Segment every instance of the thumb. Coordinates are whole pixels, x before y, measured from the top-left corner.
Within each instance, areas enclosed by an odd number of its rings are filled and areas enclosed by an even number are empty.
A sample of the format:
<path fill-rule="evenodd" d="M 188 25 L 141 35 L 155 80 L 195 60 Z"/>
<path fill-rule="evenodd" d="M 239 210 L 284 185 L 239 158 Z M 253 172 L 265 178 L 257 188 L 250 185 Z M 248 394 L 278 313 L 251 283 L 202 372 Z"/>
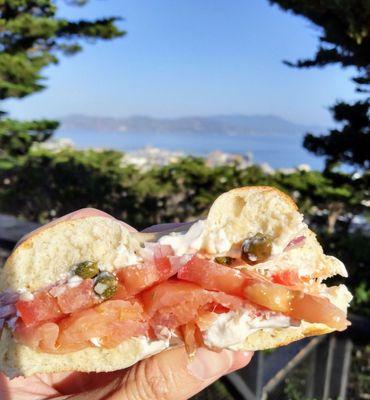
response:
<path fill-rule="evenodd" d="M 131 368 L 124 377 L 121 386 L 111 398 L 115 400 L 184 400 L 189 398 L 197 393 L 226 373 L 231 372 L 248 364 L 253 353 L 235 352 L 224 350 L 218 353 L 202 348 L 198 349 L 194 357 L 190 360 L 183 347 L 167 351 L 142 361 Z"/>

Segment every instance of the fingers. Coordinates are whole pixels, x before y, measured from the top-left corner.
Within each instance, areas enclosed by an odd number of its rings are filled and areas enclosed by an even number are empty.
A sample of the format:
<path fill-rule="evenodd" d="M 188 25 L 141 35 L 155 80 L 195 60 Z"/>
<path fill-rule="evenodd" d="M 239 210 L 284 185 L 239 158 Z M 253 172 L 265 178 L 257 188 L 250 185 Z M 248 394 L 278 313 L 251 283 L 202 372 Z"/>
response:
<path fill-rule="evenodd" d="M 44 399 L 53 398 L 59 394 L 57 390 L 45 382 L 41 380 L 35 375 L 31 377 L 27 378 L 20 377 L 10 380 L 4 375 L 0 372 L 0 400 L 37 400 Z"/>
<path fill-rule="evenodd" d="M 48 384 L 56 390 L 62 395 L 73 395 L 87 393 L 88 399 L 89 400 L 101 399 L 101 394 L 103 390 L 106 391 L 108 387 L 120 385 L 122 378 L 122 371 L 118 370 L 113 372 L 97 373 L 71 372 L 65 373 L 43 374 L 38 374 L 39 379 Z M 94 397 L 91 393 L 96 392 L 99 395 Z M 70 397 L 74 399 L 76 397 Z"/>
<path fill-rule="evenodd" d="M 110 397 L 111 400 L 184 400 L 189 398 L 197 393 L 216 380 L 221 376 L 247 365 L 252 357 L 251 353 L 234 352 L 225 350 L 219 353 L 213 352 L 203 348 L 199 348 L 193 359 L 189 363 L 189 358 L 184 348 L 179 348 L 167 351 L 142 361 L 131 368 L 124 378 L 120 387 L 115 394 Z"/>
<path fill-rule="evenodd" d="M 199 348 L 194 358 L 190 360 L 184 348 L 177 348 L 162 353 L 140 362 L 129 369 L 110 373 L 88 374 L 79 373 L 57 374 L 41 374 L 28 378 L 17 378 L 10 381 L 0 373 L 0 398 L 6 400 L 31 400 L 51 398 L 61 400 L 100 400 L 104 399 L 115 400 L 184 400 L 190 398 L 223 375 L 234 371 L 247 365 L 252 357 L 252 353 L 224 351 L 217 353 L 203 348 Z"/>
<path fill-rule="evenodd" d="M 158 354 L 150 358 L 143 360 L 132 367 L 121 372 L 117 371 L 120 375 L 112 375 L 110 380 L 100 387 L 77 394 L 58 397 L 58 400 L 100 400 L 104 399 L 115 400 L 187 400 L 222 376 L 245 366 L 250 362 L 253 353 L 224 351 L 218 353 L 202 348 L 198 349 L 194 357 L 190 360 L 184 348 L 176 348 Z M 71 393 L 70 390 L 65 391 L 62 387 L 58 387 L 61 394 Z"/>

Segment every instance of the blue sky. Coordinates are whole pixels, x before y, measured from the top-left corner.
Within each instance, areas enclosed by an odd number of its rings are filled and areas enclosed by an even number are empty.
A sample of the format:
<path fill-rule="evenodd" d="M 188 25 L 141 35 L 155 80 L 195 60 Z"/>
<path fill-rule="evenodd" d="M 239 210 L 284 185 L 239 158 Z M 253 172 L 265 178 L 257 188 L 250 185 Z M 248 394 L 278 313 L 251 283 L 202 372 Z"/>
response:
<path fill-rule="evenodd" d="M 337 99 L 355 100 L 354 86 L 349 79 L 353 71 L 331 66 L 324 69 L 300 70 L 289 68 L 281 63 L 283 59 L 293 60 L 312 55 L 317 45 L 318 30 L 303 18 L 291 15 L 269 5 L 268 0 L 92 0 L 83 8 L 66 6 L 61 0 L 60 15 L 75 19 L 117 15 L 126 18 L 120 25 L 129 33 L 124 37 L 111 42 L 85 43 L 83 52 L 73 57 L 62 57 L 59 65 L 50 67 L 46 71 L 48 89 L 22 100 L 11 100 L 4 104 L 12 116 L 21 118 L 58 117 L 72 113 L 82 113 L 90 115 L 127 116 L 135 114 L 163 117 L 238 113 L 249 114 L 275 114 L 295 122 L 311 125 L 331 125 L 331 119 L 327 107 Z"/>

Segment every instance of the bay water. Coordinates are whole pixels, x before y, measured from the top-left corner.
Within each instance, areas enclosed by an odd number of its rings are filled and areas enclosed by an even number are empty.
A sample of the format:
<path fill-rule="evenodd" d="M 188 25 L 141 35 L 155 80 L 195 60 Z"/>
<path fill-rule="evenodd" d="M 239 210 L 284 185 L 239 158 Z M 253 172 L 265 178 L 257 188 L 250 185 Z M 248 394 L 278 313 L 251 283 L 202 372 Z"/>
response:
<path fill-rule="evenodd" d="M 253 161 L 257 163 L 267 163 L 274 168 L 292 168 L 302 164 L 307 164 L 313 169 L 323 169 L 323 160 L 308 152 L 302 145 L 304 134 L 275 134 L 263 135 L 241 134 L 231 135 L 223 133 L 158 133 L 150 132 L 146 133 L 93 131 L 89 130 L 66 129 L 60 128 L 53 137 L 58 138 L 70 138 L 78 148 L 108 148 L 123 151 L 131 151 L 150 146 L 173 151 L 180 151 L 190 155 L 203 156 L 216 150 L 228 153 L 232 153 L 245 155 L 249 153 L 253 154 Z"/>

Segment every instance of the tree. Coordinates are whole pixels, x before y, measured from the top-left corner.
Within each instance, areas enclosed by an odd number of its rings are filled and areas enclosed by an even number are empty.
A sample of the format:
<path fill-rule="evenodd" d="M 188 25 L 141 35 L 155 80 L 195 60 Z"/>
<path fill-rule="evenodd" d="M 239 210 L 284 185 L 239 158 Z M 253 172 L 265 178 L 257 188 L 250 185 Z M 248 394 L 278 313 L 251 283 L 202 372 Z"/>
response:
<path fill-rule="evenodd" d="M 343 163 L 348 164 L 358 169 L 370 170 L 370 130 L 369 117 L 370 104 L 368 100 L 364 101 L 359 101 L 351 105 L 343 102 L 336 103 L 331 109 L 335 120 L 343 124 L 342 130 L 335 129 L 330 130 L 329 134 L 325 135 L 316 136 L 312 134 L 307 134 L 304 140 L 304 146 L 310 151 L 317 155 L 326 157 L 326 170 L 330 170 L 339 163 Z"/>
<path fill-rule="evenodd" d="M 45 88 L 45 78 L 42 74 L 42 70 L 48 65 L 58 63 L 60 54 L 73 55 L 82 50 L 81 42 L 83 39 L 94 40 L 100 39 L 107 40 L 122 36 L 126 33 L 117 27 L 118 17 L 113 17 L 91 20 L 70 21 L 56 16 L 57 8 L 56 2 L 49 0 L 0 0 L 0 101 L 11 98 L 22 98 Z M 5 117 L 6 113 L 0 109 L 0 155 L 21 155 L 26 153 L 33 142 L 41 142 L 49 138 L 58 126 L 58 122 L 45 120 L 22 122 L 11 119 Z M 79 6 L 86 4 L 87 0 L 71 0 L 69 4 Z"/>
<path fill-rule="evenodd" d="M 299 181 L 294 175 L 285 178 L 285 186 L 299 191 L 302 201 L 319 208 L 327 213 L 327 232 L 320 231 L 321 241 L 326 252 L 335 255 L 344 262 L 349 270 L 350 277 L 347 282 L 355 296 L 352 306 L 353 311 L 370 316 L 370 289 L 368 267 L 368 234 L 359 231 L 354 233 L 349 231 L 350 222 L 354 215 L 363 213 L 369 197 L 370 167 L 370 101 L 368 95 L 364 100 L 351 103 L 337 102 L 331 109 L 335 121 L 343 125 L 338 129 L 332 129 L 328 133 L 317 136 L 309 133 L 305 136 L 304 146 L 316 155 L 325 157 L 326 166 L 323 174 L 312 173 Z M 318 51 L 311 59 L 298 60 L 294 63 L 286 61 L 287 65 L 299 68 L 321 67 L 331 64 L 338 64 L 344 67 L 355 67 L 358 73 L 353 79 L 357 91 L 365 94 L 369 92 L 370 78 L 370 0 L 269 0 L 284 9 L 307 18 L 321 29 Z M 345 216 L 344 233 L 337 228 L 337 218 Z M 353 173 L 345 173 L 349 166 Z M 344 164 L 347 168 L 338 168 Z"/>
<path fill-rule="evenodd" d="M 359 73 L 353 79 L 357 87 L 357 91 L 365 93 L 369 92 L 370 78 L 370 0 L 270 0 L 271 3 L 275 3 L 284 9 L 291 11 L 296 14 L 305 16 L 321 29 L 321 34 L 319 38 L 319 47 L 313 58 L 300 60 L 295 63 L 285 61 L 288 65 L 300 68 L 321 67 L 331 64 L 338 64 L 344 67 L 355 67 Z M 369 98 L 350 104 L 339 102 L 331 108 L 335 120 L 344 123 L 342 130 L 335 129 L 326 134 L 318 136 L 309 133 L 305 138 L 304 146 L 315 154 L 326 158 L 326 170 L 330 169 L 339 163 L 345 163 L 361 169 L 369 169 L 370 118 L 369 113 Z"/>
<path fill-rule="evenodd" d="M 304 139 L 304 146 L 310 151 L 319 156 L 325 157 L 325 164 L 324 177 L 330 180 L 332 187 L 336 188 L 346 187 L 345 192 L 351 196 L 330 196 L 326 198 L 327 203 L 329 231 L 334 231 L 335 224 L 338 217 L 345 212 L 349 217 L 354 210 L 359 211 L 368 193 L 366 185 L 369 179 L 370 157 L 370 117 L 369 113 L 370 103 L 368 97 L 361 101 L 350 104 L 343 102 L 337 102 L 331 109 L 335 121 L 342 125 L 340 129 L 332 129 L 327 134 L 315 135 L 309 132 Z M 318 51 L 311 59 L 301 59 L 294 63 L 285 61 L 287 65 L 299 68 L 321 67 L 331 64 L 338 64 L 344 67 L 355 67 L 358 73 L 353 79 L 356 85 L 356 90 L 365 94 L 369 92 L 370 78 L 370 0 L 269 0 L 282 8 L 299 15 L 303 15 L 321 29 Z M 344 174 L 337 169 L 344 164 L 351 167 L 354 174 L 350 176 Z M 357 201 L 355 205 L 353 198 Z"/>
<path fill-rule="evenodd" d="M 289 65 L 301 68 L 316 67 L 322 67 L 327 65 L 336 63 L 345 67 L 354 66 L 358 71 L 359 75 L 353 78 L 354 82 L 358 85 L 357 90 L 366 92 L 366 88 L 370 83 L 370 3 L 368 0 L 270 0 L 271 3 L 277 4 L 284 9 L 307 18 L 317 26 L 321 28 L 322 32 L 319 38 L 320 45 L 314 57 L 310 59 L 299 60 L 295 63 L 285 62 Z"/>

